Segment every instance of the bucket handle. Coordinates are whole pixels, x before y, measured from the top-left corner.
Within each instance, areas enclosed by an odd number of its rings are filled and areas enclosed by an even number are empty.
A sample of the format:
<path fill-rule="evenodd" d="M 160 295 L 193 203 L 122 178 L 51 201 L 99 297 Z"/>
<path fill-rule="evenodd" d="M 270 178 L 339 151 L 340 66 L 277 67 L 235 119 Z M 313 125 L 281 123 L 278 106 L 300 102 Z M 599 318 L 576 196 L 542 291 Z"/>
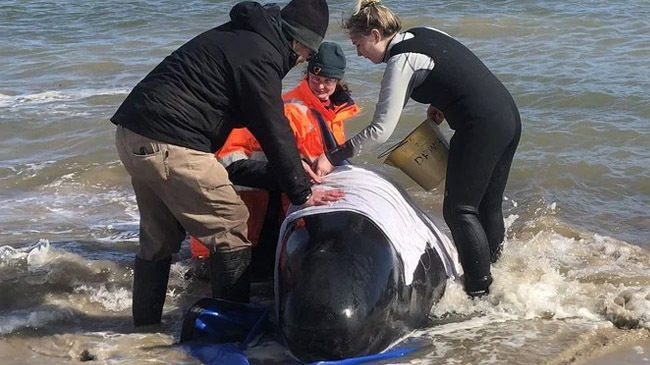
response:
<path fill-rule="evenodd" d="M 380 159 L 387 156 L 395 150 L 403 145 L 407 143 L 408 138 L 405 138 L 405 139 L 399 142 L 392 146 L 387 150 L 381 153 L 377 156 L 377 159 Z"/>
<path fill-rule="evenodd" d="M 407 143 L 409 137 L 413 132 L 412 130 L 403 140 L 390 147 L 389 149 L 381 153 L 377 156 L 377 160 L 387 156 L 388 155 L 398 148 Z M 427 118 L 421 123 L 427 122 L 434 123 L 434 125 L 438 125 L 429 118 Z"/>

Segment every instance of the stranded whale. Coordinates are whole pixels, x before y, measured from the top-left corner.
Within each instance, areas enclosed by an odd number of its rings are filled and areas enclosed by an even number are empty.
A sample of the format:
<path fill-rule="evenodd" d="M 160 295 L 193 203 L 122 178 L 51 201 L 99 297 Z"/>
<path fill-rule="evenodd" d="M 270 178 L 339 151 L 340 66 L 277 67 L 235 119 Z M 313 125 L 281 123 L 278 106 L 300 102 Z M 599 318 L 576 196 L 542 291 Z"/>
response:
<path fill-rule="evenodd" d="M 313 207 L 297 210 L 287 216 L 281 230 L 276 257 L 275 291 L 277 320 L 285 342 L 294 355 L 304 361 L 329 360 L 378 353 L 410 330 L 424 324 L 433 305 L 443 295 L 448 279 L 458 276 L 460 269 L 455 248 L 418 206 L 413 203 L 406 193 L 379 173 L 353 166 L 342 166 L 327 176 L 324 186 L 345 189 L 345 199 L 327 206 Z"/>

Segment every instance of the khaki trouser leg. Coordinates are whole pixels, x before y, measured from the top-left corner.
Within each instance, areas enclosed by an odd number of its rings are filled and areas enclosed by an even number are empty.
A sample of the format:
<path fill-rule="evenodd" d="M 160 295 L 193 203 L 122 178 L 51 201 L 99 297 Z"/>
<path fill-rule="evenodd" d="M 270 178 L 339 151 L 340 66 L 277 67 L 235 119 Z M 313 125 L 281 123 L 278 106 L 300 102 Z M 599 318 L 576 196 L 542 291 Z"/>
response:
<path fill-rule="evenodd" d="M 248 210 L 234 189 L 228 178 L 227 172 L 212 154 L 160 142 L 141 136 L 119 126 L 116 135 L 116 142 L 120 156 L 131 177 L 141 215 L 141 253 L 147 259 L 161 257 L 171 251 L 177 253 L 186 231 L 210 247 L 213 252 L 232 252 L 251 247 L 247 237 Z"/>

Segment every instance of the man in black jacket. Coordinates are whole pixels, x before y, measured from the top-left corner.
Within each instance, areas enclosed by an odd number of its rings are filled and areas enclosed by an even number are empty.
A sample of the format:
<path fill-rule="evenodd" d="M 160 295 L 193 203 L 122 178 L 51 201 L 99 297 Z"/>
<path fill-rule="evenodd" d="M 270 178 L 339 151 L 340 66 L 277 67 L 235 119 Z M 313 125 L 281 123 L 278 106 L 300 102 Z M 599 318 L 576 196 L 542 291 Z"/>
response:
<path fill-rule="evenodd" d="M 120 158 L 131 177 L 140 213 L 140 246 L 134 266 L 133 313 L 135 326 L 160 323 L 172 256 L 177 251 L 188 232 L 211 247 L 210 272 L 213 297 L 247 302 L 249 294 L 248 272 L 251 254 L 250 243 L 246 237 L 248 210 L 234 190 L 225 169 L 214 157 L 214 152 L 220 148 L 233 128 L 247 127 L 259 141 L 282 189 L 296 205 L 320 205 L 339 199 L 343 192 L 310 188 L 307 172 L 314 176 L 310 168 L 301 163 L 292 133 L 283 111 L 281 80 L 293 66 L 310 58 L 316 51 L 325 34 L 329 18 L 326 0 L 293 0 L 281 10 L 273 6 L 264 7 L 256 2 L 243 2 L 234 6 L 230 13 L 231 21 L 198 35 L 168 56 L 136 85 L 111 119 L 117 125 L 116 144 Z"/>

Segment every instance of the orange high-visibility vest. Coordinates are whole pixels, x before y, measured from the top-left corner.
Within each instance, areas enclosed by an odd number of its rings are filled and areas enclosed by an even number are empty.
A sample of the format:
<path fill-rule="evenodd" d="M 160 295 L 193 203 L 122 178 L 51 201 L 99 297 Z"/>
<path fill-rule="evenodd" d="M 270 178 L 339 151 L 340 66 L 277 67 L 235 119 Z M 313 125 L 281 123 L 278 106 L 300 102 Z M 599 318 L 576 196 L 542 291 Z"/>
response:
<path fill-rule="evenodd" d="M 320 114 L 336 140 L 340 144 L 345 143 L 344 122 L 360 112 L 360 108 L 355 104 L 346 104 L 328 110 L 323 104 L 311 91 L 305 77 L 295 88 L 283 95 L 285 115 L 288 119 L 295 138 L 297 147 L 302 157 L 312 160 L 326 151 L 316 114 Z M 226 166 L 238 159 L 249 158 L 266 160 L 259 143 L 251 133 L 245 128 L 239 128 L 232 131 L 221 149 L 217 151 L 216 155 Z"/>
<path fill-rule="evenodd" d="M 360 108 L 354 103 L 343 104 L 328 110 L 314 94 L 309 87 L 307 79 L 305 77 L 295 88 L 283 95 L 285 115 L 288 119 L 295 138 L 297 147 L 301 156 L 311 161 L 325 152 L 326 148 L 316 113 L 320 115 L 338 144 L 345 143 L 344 122 L 356 115 L 360 112 Z M 245 128 L 239 128 L 232 131 L 221 149 L 215 153 L 216 157 L 226 166 L 240 159 L 251 159 L 266 160 L 258 140 Z M 268 201 L 268 193 L 264 190 L 245 187 L 234 186 L 249 209 L 248 232 L 248 237 L 253 246 L 257 245 L 266 214 L 266 209 Z M 208 248 L 192 236 L 190 242 L 193 257 L 206 257 L 210 255 Z M 288 199 L 283 195 L 284 213 L 289 205 Z"/>

